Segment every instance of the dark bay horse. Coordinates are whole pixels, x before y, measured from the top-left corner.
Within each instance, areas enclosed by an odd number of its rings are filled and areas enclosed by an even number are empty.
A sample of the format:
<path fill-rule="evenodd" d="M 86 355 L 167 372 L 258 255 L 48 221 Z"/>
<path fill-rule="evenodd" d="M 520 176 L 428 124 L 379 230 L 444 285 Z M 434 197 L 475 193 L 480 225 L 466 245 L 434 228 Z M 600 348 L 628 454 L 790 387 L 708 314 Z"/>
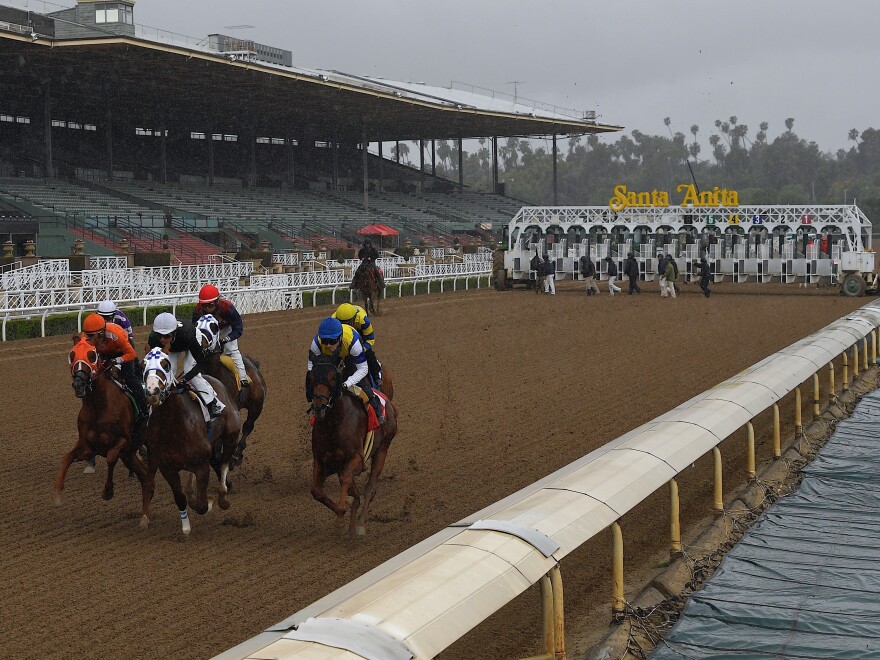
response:
<path fill-rule="evenodd" d="M 126 393 L 110 378 L 110 371 L 99 367 L 96 349 L 83 336 L 75 335 L 69 357 L 74 394 L 83 402 L 77 419 L 78 439 L 74 448 L 65 455 L 54 483 L 54 500 L 56 505 L 61 505 L 61 496 L 67 471 L 73 462 L 86 460 L 97 455 L 106 457 L 108 468 L 107 477 L 102 496 L 106 501 L 114 496 L 113 472 L 119 458 L 138 478 L 141 483 L 144 507 L 147 503 L 144 488 L 146 469 L 136 452 L 132 439 L 135 419 L 134 406 Z"/>
<path fill-rule="evenodd" d="M 390 444 L 397 432 L 397 409 L 389 398 L 385 412 L 386 422 L 375 431 L 371 449 L 366 449 L 368 417 L 361 400 L 343 388 L 342 364 L 337 368 L 336 357 L 322 355 L 313 359 L 313 367 L 310 373 L 313 396 L 310 409 L 313 419 L 312 437 L 313 469 L 311 492 L 314 498 L 336 513 L 336 525 L 341 528 L 345 527 L 345 516 L 349 511 L 349 494 L 352 498 L 348 531 L 349 536 L 364 536 L 369 506 L 374 497 Z M 324 482 L 332 474 L 339 476 L 340 492 L 336 502 L 324 492 Z M 370 461 L 370 473 L 364 493 L 363 507 L 355 478 L 364 471 L 368 460 Z"/>
<path fill-rule="evenodd" d="M 373 315 L 379 315 L 379 303 L 382 293 L 382 287 L 379 279 L 378 266 L 373 265 L 359 267 L 355 275 L 353 282 L 353 287 L 359 294 L 367 313 Z"/>
<path fill-rule="evenodd" d="M 210 434 L 205 422 L 201 406 L 184 390 L 178 388 L 167 356 L 158 348 L 150 351 L 146 357 L 144 377 L 148 396 L 153 412 L 143 438 L 148 450 L 148 459 L 145 482 L 145 509 L 140 523 L 143 528 L 149 525 L 149 503 L 154 495 L 156 470 L 160 471 L 172 490 L 179 511 L 183 534 L 189 534 L 191 530 L 187 509 L 188 501 L 181 484 L 180 470 L 191 472 L 196 478 L 196 487 L 191 506 L 200 516 L 211 510 L 207 492 L 212 464 L 220 481 L 219 504 L 221 509 L 229 509 L 226 480 L 232 455 L 240 434 L 241 422 L 238 410 L 225 390 L 216 379 L 206 377 L 226 407 L 221 416 L 211 421 Z"/>
<path fill-rule="evenodd" d="M 242 428 L 242 433 L 234 452 L 230 467 L 233 468 L 242 462 L 243 452 L 247 445 L 247 439 L 263 409 L 267 389 L 265 381 L 259 369 L 259 362 L 247 356 L 241 355 L 250 381 L 250 386 L 239 391 L 236 375 L 221 363 L 221 354 L 217 353 L 210 358 L 204 374 L 213 377 L 221 383 L 238 409 L 247 411 L 247 416 Z"/>

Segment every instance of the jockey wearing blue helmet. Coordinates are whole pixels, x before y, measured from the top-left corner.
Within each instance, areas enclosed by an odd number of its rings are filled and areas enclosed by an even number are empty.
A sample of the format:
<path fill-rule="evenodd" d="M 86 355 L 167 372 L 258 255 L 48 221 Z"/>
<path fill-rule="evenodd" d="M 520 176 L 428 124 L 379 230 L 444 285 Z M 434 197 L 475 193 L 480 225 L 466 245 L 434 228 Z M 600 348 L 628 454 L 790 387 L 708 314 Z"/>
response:
<path fill-rule="evenodd" d="M 348 360 L 354 365 L 355 371 L 343 383 L 343 388 L 349 388 L 354 385 L 358 385 L 369 397 L 380 418 L 380 424 L 384 421 L 379 414 L 382 407 L 376 399 L 369 381 L 366 353 L 358 332 L 348 325 L 343 325 L 338 319 L 327 317 L 319 323 L 318 333 L 311 343 L 309 351 L 306 379 L 306 392 L 307 400 L 311 402 L 313 395 L 310 374 L 313 367 L 312 358 L 322 355 L 335 356 L 339 361 Z"/>

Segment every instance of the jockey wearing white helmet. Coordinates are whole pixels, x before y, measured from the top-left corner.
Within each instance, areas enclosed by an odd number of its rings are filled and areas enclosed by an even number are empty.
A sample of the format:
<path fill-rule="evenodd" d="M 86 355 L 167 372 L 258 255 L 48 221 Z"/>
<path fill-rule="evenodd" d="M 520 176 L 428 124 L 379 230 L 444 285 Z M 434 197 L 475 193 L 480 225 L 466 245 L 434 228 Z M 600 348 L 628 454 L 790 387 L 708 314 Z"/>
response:
<path fill-rule="evenodd" d="M 134 346 L 134 338 L 132 325 L 126 314 L 119 310 L 114 301 L 107 299 L 100 302 L 97 306 L 96 311 L 100 316 L 104 318 L 107 323 L 114 323 L 125 330 L 127 332 L 130 343 Z"/>
<path fill-rule="evenodd" d="M 171 313 L 160 313 L 155 319 L 152 331 L 148 339 L 149 348 L 161 348 L 169 357 L 172 373 L 177 374 L 178 361 L 182 354 L 184 374 L 180 380 L 181 384 L 188 382 L 206 405 L 212 417 L 221 415 L 226 406 L 217 398 L 215 390 L 201 374 L 202 368 L 207 360 L 206 350 L 215 339 L 206 329 L 198 329 L 189 321 L 179 322 Z"/>

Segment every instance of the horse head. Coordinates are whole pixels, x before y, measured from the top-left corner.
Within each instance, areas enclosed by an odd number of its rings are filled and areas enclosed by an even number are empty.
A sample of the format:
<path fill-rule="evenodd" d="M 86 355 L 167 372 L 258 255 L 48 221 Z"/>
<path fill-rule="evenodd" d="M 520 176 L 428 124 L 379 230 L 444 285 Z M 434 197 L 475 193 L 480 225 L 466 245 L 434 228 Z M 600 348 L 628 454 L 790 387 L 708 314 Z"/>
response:
<path fill-rule="evenodd" d="M 148 401 L 151 406 L 159 406 L 169 395 L 176 381 L 169 358 L 159 347 L 150 350 L 144 358 L 144 370 L 143 377 Z"/>
<path fill-rule="evenodd" d="M 344 367 L 344 362 L 339 360 L 337 356 L 329 356 L 322 355 L 312 358 L 312 368 L 310 375 L 313 395 L 311 405 L 311 411 L 317 420 L 321 420 L 325 418 L 328 412 L 341 393 L 342 389 L 342 371 Z"/>
<path fill-rule="evenodd" d="M 72 378 L 72 386 L 77 398 L 82 399 L 92 391 L 93 384 L 98 371 L 98 356 L 95 347 L 87 341 L 85 337 L 80 335 L 73 335 L 73 347 L 68 357 Z"/>

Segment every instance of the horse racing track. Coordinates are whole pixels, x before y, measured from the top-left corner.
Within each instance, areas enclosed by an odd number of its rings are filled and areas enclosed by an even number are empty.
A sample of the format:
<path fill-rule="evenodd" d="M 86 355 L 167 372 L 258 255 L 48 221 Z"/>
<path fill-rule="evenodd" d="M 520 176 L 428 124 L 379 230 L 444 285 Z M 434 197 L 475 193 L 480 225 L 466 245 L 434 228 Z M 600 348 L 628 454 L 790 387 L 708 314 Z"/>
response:
<path fill-rule="evenodd" d="M 5 657 L 208 657 L 252 636 L 438 530 L 540 478 L 849 312 L 866 301 L 813 292 L 807 295 L 720 286 L 708 301 L 691 285 L 678 300 L 663 300 L 652 290 L 639 297 L 585 297 L 580 286 L 568 282 L 554 298 L 523 291 L 500 292 L 484 289 L 387 301 L 376 319 L 377 353 L 394 374 L 400 430 L 391 448 L 363 540 L 338 537 L 331 513 L 310 496 L 311 452 L 303 385 L 307 346 L 327 308 L 245 317 L 244 351 L 260 360 L 268 388 L 266 407 L 249 441 L 245 463 L 233 472 L 232 508 L 192 517 L 192 535 L 184 539 L 169 487 L 158 478 L 150 529 L 139 529 L 140 489 L 121 466 L 116 473 L 116 497 L 107 503 L 100 498 L 107 464 L 100 458 L 96 474 L 82 474 L 82 463 L 71 467 L 60 508 L 52 505 L 52 482 L 63 454 L 74 445 L 77 409 L 66 361 L 69 336 L 0 345 L 2 456 L 0 460 L 0 647 Z M 570 658 L 583 651 L 610 617 L 610 534 L 589 543 L 562 561 Z M 540 651 L 539 595 L 536 588 L 481 625 L 442 655 L 451 658 L 526 656 Z M 624 518 L 628 594 L 635 591 L 640 567 L 650 571 L 663 558 L 667 525 L 667 494 L 660 492 Z M 699 464 L 681 476 L 682 523 L 692 525 L 710 512 L 711 470 Z M 725 485 L 733 489 L 743 471 L 744 456 L 724 446 Z M 767 437 L 760 437 L 758 459 L 768 457 Z"/>

